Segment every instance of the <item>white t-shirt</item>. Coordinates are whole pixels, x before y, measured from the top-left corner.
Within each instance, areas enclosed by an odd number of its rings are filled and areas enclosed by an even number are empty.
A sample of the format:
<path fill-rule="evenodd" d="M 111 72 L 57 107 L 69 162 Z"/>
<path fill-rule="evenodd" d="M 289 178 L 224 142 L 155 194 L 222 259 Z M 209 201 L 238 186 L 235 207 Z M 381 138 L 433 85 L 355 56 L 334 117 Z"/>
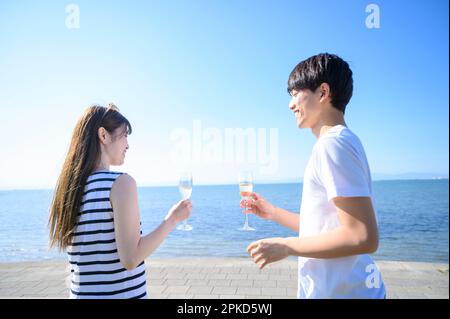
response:
<path fill-rule="evenodd" d="M 333 197 L 372 197 L 371 174 L 362 144 L 359 139 L 353 132 L 343 125 L 338 125 L 331 128 L 319 138 L 315 145 L 304 173 L 303 190 L 300 212 L 300 228 L 299 237 L 307 237 L 329 232 L 340 225 L 336 209 L 332 201 Z M 299 257 L 298 276 L 298 298 L 385 298 L 385 288 L 380 274 L 371 257 L 366 254 L 340 258 L 326 259 Z"/>

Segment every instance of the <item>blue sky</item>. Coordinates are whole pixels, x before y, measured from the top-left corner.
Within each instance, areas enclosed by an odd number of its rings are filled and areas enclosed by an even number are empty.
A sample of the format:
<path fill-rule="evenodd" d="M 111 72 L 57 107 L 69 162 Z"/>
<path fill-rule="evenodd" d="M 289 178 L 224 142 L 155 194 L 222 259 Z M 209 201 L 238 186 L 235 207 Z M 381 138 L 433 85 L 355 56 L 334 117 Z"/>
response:
<path fill-rule="evenodd" d="M 321 52 L 336 53 L 349 62 L 354 74 L 354 95 L 345 112 L 347 125 L 362 139 L 373 175 L 393 175 L 409 173 L 424 173 L 436 176 L 448 176 L 449 155 L 448 34 L 448 1 L 207 1 L 49 1 L 38 5 L 33 1 L 0 2 L 0 87 L 3 143 L 0 152 L 1 188 L 53 187 L 59 174 L 75 123 L 85 108 L 94 103 L 105 104 L 113 101 L 132 123 L 134 131 L 129 138 L 130 147 L 125 165 L 117 169 L 129 172 L 142 185 L 176 184 L 177 171 L 190 168 L 198 184 L 234 183 L 239 170 L 246 166 L 255 170 L 255 179 L 261 181 L 300 180 L 315 140 L 310 130 L 299 130 L 288 107 L 289 97 L 286 91 L 287 76 L 299 61 Z M 175 144 L 170 135 L 179 127 L 192 132 L 196 120 L 204 129 L 213 128 L 223 136 L 226 128 L 259 129 L 277 128 L 277 171 L 267 175 L 258 173 L 260 163 L 176 161 L 170 156 Z M 380 10 L 380 28 L 366 28 L 366 5 L 376 3 Z M 66 6 L 71 3 L 79 7 L 79 28 L 68 28 Z"/>

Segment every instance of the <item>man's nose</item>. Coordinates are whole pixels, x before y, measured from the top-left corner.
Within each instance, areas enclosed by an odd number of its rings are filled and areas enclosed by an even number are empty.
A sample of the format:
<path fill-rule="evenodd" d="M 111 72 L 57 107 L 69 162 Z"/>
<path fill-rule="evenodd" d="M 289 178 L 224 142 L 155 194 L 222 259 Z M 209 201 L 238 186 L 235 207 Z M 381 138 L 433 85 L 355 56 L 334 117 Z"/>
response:
<path fill-rule="evenodd" d="M 294 110 L 296 105 L 295 104 L 293 100 L 292 98 L 288 105 L 290 110 Z"/>

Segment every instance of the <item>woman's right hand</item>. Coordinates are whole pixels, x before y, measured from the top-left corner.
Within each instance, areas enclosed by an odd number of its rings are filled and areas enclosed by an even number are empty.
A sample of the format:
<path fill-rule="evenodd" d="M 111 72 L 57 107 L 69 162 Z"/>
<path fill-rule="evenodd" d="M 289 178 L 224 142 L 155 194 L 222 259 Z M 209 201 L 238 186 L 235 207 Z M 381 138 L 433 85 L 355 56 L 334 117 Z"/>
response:
<path fill-rule="evenodd" d="M 180 201 L 174 205 L 172 206 L 164 220 L 168 220 L 174 223 L 175 225 L 183 221 L 189 217 L 191 213 L 192 209 L 192 203 L 189 199 L 185 199 Z"/>
<path fill-rule="evenodd" d="M 257 193 L 253 192 L 248 200 L 244 200 L 246 199 L 241 200 L 240 205 L 241 208 L 248 208 L 243 213 L 252 213 L 257 216 L 261 218 L 271 220 L 274 218 L 276 207 L 266 200 L 260 195 Z"/>

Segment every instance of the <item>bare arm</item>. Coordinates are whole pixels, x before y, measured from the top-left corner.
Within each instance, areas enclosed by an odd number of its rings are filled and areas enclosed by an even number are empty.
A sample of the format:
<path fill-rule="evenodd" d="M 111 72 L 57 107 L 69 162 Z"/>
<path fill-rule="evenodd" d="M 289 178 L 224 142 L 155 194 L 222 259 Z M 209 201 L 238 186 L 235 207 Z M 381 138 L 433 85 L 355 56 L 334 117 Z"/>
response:
<path fill-rule="evenodd" d="M 298 233 L 299 231 L 299 214 L 293 213 L 273 205 L 259 194 L 254 192 L 251 196 L 251 200 L 242 200 L 241 207 L 248 207 L 243 213 L 252 213 L 257 216 L 261 218 L 271 220 Z"/>
<path fill-rule="evenodd" d="M 274 207 L 273 217 L 272 220 L 283 226 L 292 230 L 298 233 L 299 231 L 299 225 L 300 215 L 295 213 L 293 213 L 278 207 Z"/>
<path fill-rule="evenodd" d="M 299 238 L 295 237 L 289 238 L 278 238 L 264 239 L 253 243 L 249 245 L 248 250 L 254 259 L 255 263 L 259 263 L 261 268 L 270 263 L 284 258 L 291 255 L 315 258 L 337 258 L 366 253 L 372 253 L 376 251 L 378 247 L 378 230 L 371 200 L 369 197 L 339 197 L 333 199 L 341 225 L 337 228 L 329 232 L 315 236 Z"/>
<path fill-rule="evenodd" d="M 172 207 L 165 219 L 155 230 L 148 234 L 141 237 L 140 232 L 140 216 L 138 204 L 137 188 L 135 180 L 130 176 L 124 174 L 116 179 L 112 187 L 110 197 L 114 213 L 114 222 L 116 241 L 118 253 L 121 262 L 127 270 L 133 269 L 139 265 L 142 261 L 159 247 L 162 242 L 176 226 L 177 223 L 188 217 L 192 207 L 189 200 L 182 201 Z"/>

